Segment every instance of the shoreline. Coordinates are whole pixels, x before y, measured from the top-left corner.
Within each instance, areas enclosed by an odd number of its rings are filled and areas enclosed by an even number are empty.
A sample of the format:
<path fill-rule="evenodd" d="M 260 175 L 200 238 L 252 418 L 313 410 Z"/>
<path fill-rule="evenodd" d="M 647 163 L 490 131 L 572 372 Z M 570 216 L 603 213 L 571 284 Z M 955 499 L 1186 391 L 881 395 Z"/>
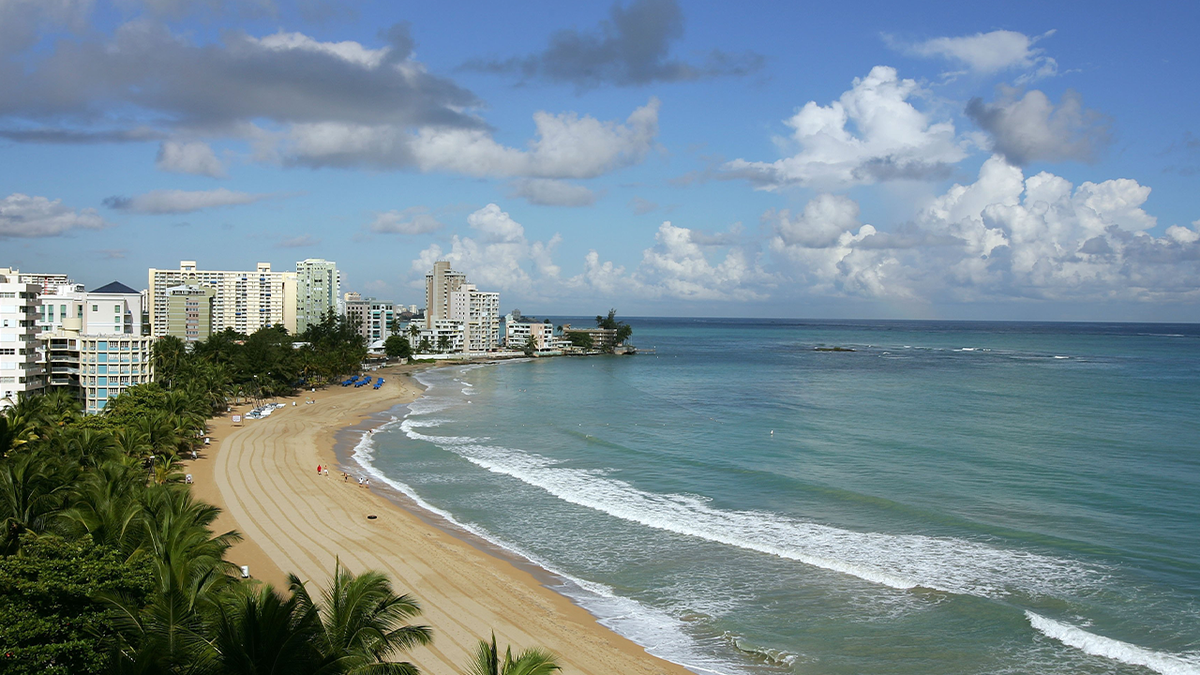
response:
<path fill-rule="evenodd" d="M 569 581 L 508 550 L 462 529 L 389 486 L 362 488 L 336 475 L 345 469 L 364 470 L 351 457 L 364 432 L 390 422 L 379 416 L 420 397 L 425 388 L 407 374 L 428 365 L 381 368 L 386 384 L 380 391 L 332 388 L 279 401 L 301 401 L 235 430 L 225 416 L 212 420 L 212 461 L 189 462 L 188 470 L 206 485 L 195 494 L 224 508 L 218 529 L 239 529 L 246 538 L 230 551 L 229 559 L 236 564 L 250 564 L 252 576 L 280 587 L 285 569 L 321 585 L 330 577 L 336 559 L 356 573 L 368 568 L 386 572 L 399 593 L 411 592 L 427 611 L 414 622 L 430 624 L 436 633 L 435 644 L 401 655 L 428 673 L 459 673 L 478 641 L 494 630 L 498 640 L 517 649 L 539 645 L 559 654 L 565 673 L 615 672 L 654 675 L 685 675 L 692 671 L 658 657 L 599 623 L 599 619 L 555 588 Z M 331 467 L 330 476 L 314 476 L 317 463 Z M 305 396 L 316 398 L 316 404 L 304 404 Z"/>

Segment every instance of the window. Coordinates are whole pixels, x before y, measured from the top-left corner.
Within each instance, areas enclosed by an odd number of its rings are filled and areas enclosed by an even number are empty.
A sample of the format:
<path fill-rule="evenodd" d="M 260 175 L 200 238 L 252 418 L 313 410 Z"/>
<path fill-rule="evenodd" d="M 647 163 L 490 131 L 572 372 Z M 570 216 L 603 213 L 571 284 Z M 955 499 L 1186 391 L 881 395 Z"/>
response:
<path fill-rule="evenodd" d="M 114 310 L 117 314 L 121 313 L 121 305 L 117 304 L 118 305 L 114 305 Z"/>
<path fill-rule="evenodd" d="M 99 311 L 98 306 L 98 304 L 93 304 L 92 306 L 92 310 L 93 312 L 97 312 Z"/>

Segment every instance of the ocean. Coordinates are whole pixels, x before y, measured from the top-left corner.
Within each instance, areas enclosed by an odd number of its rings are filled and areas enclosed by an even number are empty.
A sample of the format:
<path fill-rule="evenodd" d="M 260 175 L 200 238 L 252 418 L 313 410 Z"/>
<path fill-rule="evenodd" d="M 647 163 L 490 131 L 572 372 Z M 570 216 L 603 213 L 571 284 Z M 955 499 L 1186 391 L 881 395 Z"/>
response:
<path fill-rule="evenodd" d="M 654 355 L 550 358 L 433 369 L 415 375 L 428 389 L 424 398 L 392 410 L 393 420 L 358 444 L 355 457 L 365 468 L 428 509 L 553 573 L 562 592 L 650 652 L 701 673 L 914 674 L 1034 673 L 1049 674 L 1200 674 L 1200 325 L 694 319 L 633 319 L 634 342 Z"/>

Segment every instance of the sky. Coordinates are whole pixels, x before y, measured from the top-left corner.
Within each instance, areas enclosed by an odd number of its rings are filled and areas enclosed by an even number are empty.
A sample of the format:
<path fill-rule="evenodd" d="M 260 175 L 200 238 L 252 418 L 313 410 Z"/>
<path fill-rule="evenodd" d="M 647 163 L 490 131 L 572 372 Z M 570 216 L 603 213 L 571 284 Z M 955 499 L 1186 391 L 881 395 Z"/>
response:
<path fill-rule="evenodd" d="M 1200 78 L 1199 3 L 699 2 L 640 0 L 611 2 L 336 2 L 324 0 L 0 0 L 0 266 L 67 274 L 91 288 L 116 280 L 143 289 L 148 267 L 173 268 L 185 258 L 205 269 L 252 269 L 260 260 L 286 271 L 306 257 L 337 261 L 346 289 L 405 304 L 423 304 L 423 275 L 438 258 L 448 260 L 482 290 L 500 291 L 502 309 L 553 315 L 697 316 L 1007 320 L 1200 321 Z"/>

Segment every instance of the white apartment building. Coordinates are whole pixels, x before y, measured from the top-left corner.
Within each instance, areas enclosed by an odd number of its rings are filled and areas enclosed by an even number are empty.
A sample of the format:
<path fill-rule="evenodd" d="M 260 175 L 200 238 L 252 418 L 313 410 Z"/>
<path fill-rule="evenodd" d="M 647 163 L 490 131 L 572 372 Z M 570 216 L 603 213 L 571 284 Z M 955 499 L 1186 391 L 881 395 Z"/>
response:
<path fill-rule="evenodd" d="M 42 337 L 46 341 L 51 385 L 78 387 L 87 415 L 102 412 L 108 402 L 132 386 L 149 383 L 153 378 L 152 359 L 152 345 L 155 339 L 151 336 L 110 334 L 80 334 L 77 329 L 77 320 L 68 319 L 63 329 Z"/>
<path fill-rule="evenodd" d="M 338 310 L 341 280 L 341 276 L 336 267 L 336 263 L 322 259 L 308 259 L 296 262 L 296 332 L 302 333 L 311 325 L 319 323 L 326 313 Z"/>
<path fill-rule="evenodd" d="M 210 286 L 214 289 L 213 308 L 213 332 L 220 332 L 228 328 L 247 334 L 280 323 L 291 333 L 296 332 L 297 288 L 297 276 L 295 272 L 272 272 L 270 263 L 259 262 L 255 271 L 211 271 L 198 269 L 195 261 L 181 261 L 179 270 L 149 268 L 150 321 L 153 335 L 159 337 L 167 334 L 168 295 L 167 289 L 185 284 Z"/>
<path fill-rule="evenodd" d="M 451 270 L 449 261 L 436 261 L 433 270 L 426 274 L 426 305 L 425 328 L 433 328 L 436 321 L 450 318 L 450 295 L 467 282 L 465 274 Z"/>
<path fill-rule="evenodd" d="M 371 297 L 363 298 L 357 293 L 347 293 L 345 301 L 345 316 L 356 325 L 359 333 L 370 343 L 384 339 L 392 334 L 390 329 L 396 319 L 398 313 L 394 304 L 389 302 L 384 302 Z"/>
<path fill-rule="evenodd" d="M 115 281 L 100 288 L 87 292 L 84 307 L 82 332 L 93 334 L 121 334 L 142 335 L 142 297 L 141 292 Z"/>
<path fill-rule="evenodd" d="M 39 391 L 44 387 L 44 371 L 39 361 L 37 334 L 37 317 L 40 303 L 39 296 L 44 287 L 35 282 L 29 283 L 22 281 L 18 270 L 0 267 L 0 409 L 15 403 L 20 396 Z"/>
<path fill-rule="evenodd" d="M 534 320 L 524 319 L 517 311 L 506 314 L 503 321 L 505 337 L 504 344 L 509 350 L 523 350 L 532 336 L 536 350 L 543 351 L 558 349 L 554 336 L 554 325 Z"/>
<path fill-rule="evenodd" d="M 463 351 L 465 330 L 462 322 L 446 319 L 439 319 L 430 327 L 421 329 L 419 334 L 412 343 L 413 352 L 417 352 L 423 340 L 427 340 L 432 352 L 458 353 Z"/>
<path fill-rule="evenodd" d="M 39 333 L 46 333 L 61 329 L 64 319 L 73 318 L 82 321 L 87 297 L 84 284 L 66 283 L 44 292 L 40 296 L 40 306 L 38 310 L 37 325 Z"/>
<path fill-rule="evenodd" d="M 449 308 L 449 319 L 463 324 L 464 338 L 464 352 L 484 352 L 496 350 L 499 346 L 499 293 L 479 291 L 474 285 L 464 283 L 456 290 L 450 293 Z"/>

